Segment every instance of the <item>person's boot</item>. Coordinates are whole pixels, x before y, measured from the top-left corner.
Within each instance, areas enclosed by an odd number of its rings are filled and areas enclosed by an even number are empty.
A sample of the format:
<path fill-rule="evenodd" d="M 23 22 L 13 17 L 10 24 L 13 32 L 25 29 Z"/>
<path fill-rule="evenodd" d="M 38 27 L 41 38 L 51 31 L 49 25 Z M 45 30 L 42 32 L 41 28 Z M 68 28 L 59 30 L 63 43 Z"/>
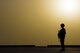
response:
<path fill-rule="evenodd" d="M 65 48 L 63 48 L 59 51 L 65 51 Z"/>

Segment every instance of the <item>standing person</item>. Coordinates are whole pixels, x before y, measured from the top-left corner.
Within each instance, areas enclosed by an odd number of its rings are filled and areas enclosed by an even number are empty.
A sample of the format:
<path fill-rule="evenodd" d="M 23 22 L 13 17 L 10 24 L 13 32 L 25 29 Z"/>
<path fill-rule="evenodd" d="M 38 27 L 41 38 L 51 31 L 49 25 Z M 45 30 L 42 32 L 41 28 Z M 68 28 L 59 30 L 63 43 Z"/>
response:
<path fill-rule="evenodd" d="M 64 23 L 63 23 L 59 26 L 61 26 L 61 28 L 58 32 L 58 38 L 60 39 L 61 47 L 62 47 L 61 51 L 64 51 L 65 50 L 65 46 L 64 43 L 66 31 L 64 27 L 65 27 Z"/>

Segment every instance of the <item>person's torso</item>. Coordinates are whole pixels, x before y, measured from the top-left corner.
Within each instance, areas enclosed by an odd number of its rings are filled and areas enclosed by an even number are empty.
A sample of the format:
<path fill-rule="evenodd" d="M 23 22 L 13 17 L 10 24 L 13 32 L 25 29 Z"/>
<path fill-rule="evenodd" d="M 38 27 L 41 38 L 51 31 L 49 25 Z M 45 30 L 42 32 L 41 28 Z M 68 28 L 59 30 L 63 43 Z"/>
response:
<path fill-rule="evenodd" d="M 63 37 L 61 38 L 65 37 L 66 32 L 64 28 L 62 28 L 59 33 L 60 33 L 60 37 Z"/>

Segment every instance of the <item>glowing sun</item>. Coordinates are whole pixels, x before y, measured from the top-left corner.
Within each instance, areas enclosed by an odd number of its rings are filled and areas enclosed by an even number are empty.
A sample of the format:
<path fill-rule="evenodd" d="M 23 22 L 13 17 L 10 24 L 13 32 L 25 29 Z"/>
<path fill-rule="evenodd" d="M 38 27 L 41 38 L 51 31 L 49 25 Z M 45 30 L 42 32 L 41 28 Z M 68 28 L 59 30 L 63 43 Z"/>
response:
<path fill-rule="evenodd" d="M 79 6 L 77 5 L 79 5 L 77 0 L 58 0 L 57 4 L 56 2 L 57 6 L 56 4 L 58 12 L 62 13 L 60 12 L 64 13 L 69 14 L 71 13 L 72 14 L 76 12 Z"/>

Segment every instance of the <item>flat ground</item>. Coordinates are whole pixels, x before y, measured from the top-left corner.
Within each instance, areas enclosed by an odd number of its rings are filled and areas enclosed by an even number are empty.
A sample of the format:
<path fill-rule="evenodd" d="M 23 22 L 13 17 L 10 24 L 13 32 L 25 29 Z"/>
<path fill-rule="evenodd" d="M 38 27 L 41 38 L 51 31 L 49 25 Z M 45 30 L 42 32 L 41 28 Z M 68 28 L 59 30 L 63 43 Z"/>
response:
<path fill-rule="evenodd" d="M 65 51 L 60 51 L 61 48 L 59 47 L 43 47 L 45 48 L 39 47 L 0 47 L 0 53 L 80 53 L 80 47 L 67 47 Z"/>

